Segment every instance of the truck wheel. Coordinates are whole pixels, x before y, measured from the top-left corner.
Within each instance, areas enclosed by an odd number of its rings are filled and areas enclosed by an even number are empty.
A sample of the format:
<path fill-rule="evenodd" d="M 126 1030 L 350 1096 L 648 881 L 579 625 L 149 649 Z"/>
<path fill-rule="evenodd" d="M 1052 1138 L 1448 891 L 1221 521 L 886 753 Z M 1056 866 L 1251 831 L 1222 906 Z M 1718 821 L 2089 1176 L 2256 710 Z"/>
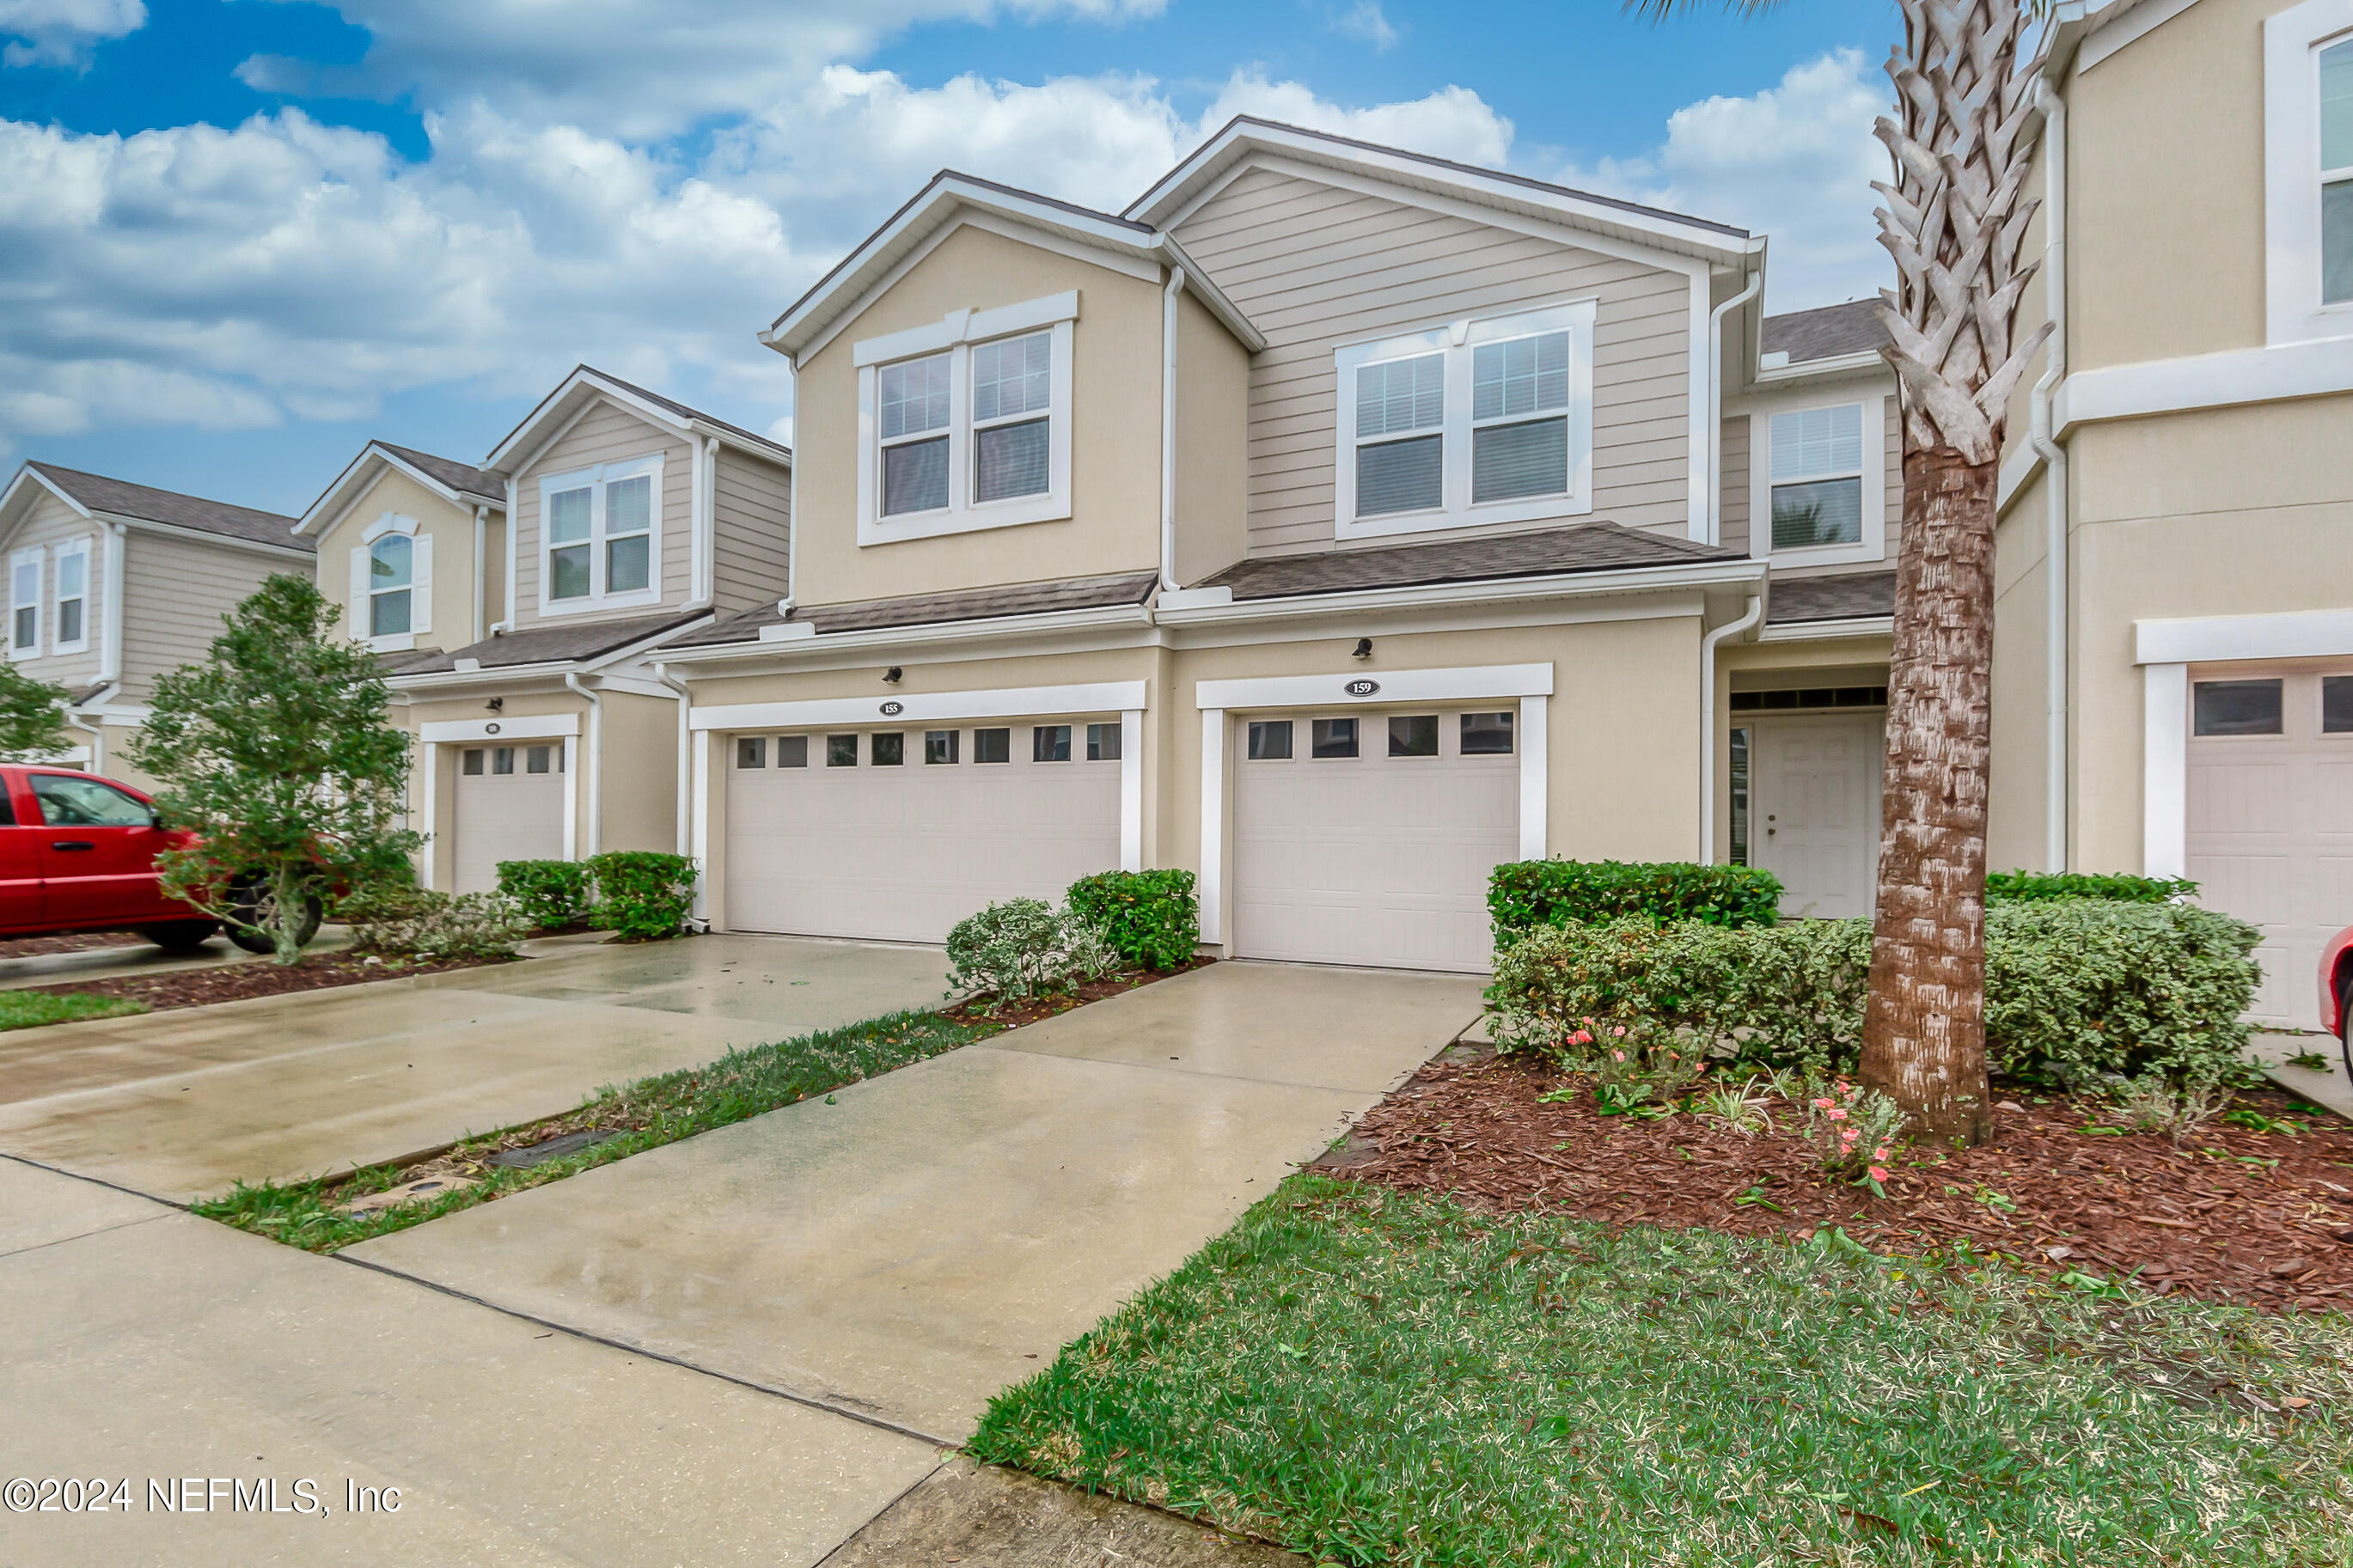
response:
<path fill-rule="evenodd" d="M 140 929 L 139 934 L 168 953 L 178 955 L 194 954 L 219 928 L 219 923 L 212 920 L 187 920 L 163 923 Z"/>
<path fill-rule="evenodd" d="M 243 919 L 224 922 L 231 942 L 249 952 L 267 954 L 275 952 L 274 940 L 260 925 L 274 910 L 275 896 L 257 881 L 237 889 L 232 895 L 231 907 Z M 322 902 L 317 896 L 306 896 L 303 918 L 298 931 L 297 946 L 305 946 L 314 937 L 324 915 Z"/>

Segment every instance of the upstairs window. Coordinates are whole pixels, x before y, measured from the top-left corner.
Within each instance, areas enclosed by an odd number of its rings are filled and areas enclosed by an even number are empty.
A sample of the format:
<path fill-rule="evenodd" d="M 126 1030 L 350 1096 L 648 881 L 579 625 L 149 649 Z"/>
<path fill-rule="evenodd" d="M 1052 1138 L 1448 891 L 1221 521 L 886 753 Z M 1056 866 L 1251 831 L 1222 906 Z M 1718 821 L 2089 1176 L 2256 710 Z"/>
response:
<path fill-rule="evenodd" d="M 540 488 L 543 525 L 542 611 L 547 615 L 658 603 L 662 458 L 658 456 L 614 463 L 542 479 Z"/>
<path fill-rule="evenodd" d="M 56 562 L 56 597 L 53 653 L 61 654 L 79 653 L 88 649 L 88 595 L 90 552 L 88 540 L 78 540 L 58 547 Z"/>
<path fill-rule="evenodd" d="M 1589 300 L 1484 321 L 1468 321 L 1335 351 L 1339 399 L 1335 535 L 1344 539 L 1578 515 L 1591 511 L 1591 343 L 1597 306 Z"/>
<path fill-rule="evenodd" d="M 16 552 L 10 561 L 11 613 L 10 658 L 23 659 L 37 657 L 40 651 L 40 605 L 43 573 L 43 552 L 38 547 Z"/>
<path fill-rule="evenodd" d="M 856 343 L 861 439 L 859 481 L 859 539 L 862 545 L 1069 517 L 1073 342 L 1079 296 L 1074 292 L 990 310 L 955 311 L 943 321 Z"/>
<path fill-rule="evenodd" d="M 368 633 L 372 637 L 397 636 L 411 633 L 412 539 L 389 533 L 370 546 L 370 560 Z"/>
<path fill-rule="evenodd" d="M 2263 132 L 2264 285 L 2263 296 L 2267 343 L 2279 344 L 2353 335 L 2353 0 L 2304 0 L 2263 20 Z"/>
<path fill-rule="evenodd" d="M 2326 47 L 2318 56 L 2322 304 L 2334 305 L 2353 301 L 2353 39 Z"/>
<path fill-rule="evenodd" d="M 1751 555 L 1800 565 L 1875 561 L 1884 558 L 1888 419 L 1886 396 L 1875 394 L 1849 403 L 1808 403 L 1796 394 L 1771 398 L 1749 418 L 1749 530 Z"/>

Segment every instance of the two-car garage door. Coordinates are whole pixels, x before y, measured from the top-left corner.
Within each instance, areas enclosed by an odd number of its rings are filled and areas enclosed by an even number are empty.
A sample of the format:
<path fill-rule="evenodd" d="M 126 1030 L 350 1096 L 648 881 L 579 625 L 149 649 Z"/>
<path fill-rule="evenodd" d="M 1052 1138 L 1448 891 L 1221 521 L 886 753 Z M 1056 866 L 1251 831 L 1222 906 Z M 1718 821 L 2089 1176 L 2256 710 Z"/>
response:
<path fill-rule="evenodd" d="M 737 930 L 940 942 L 956 922 L 988 904 L 1021 895 L 1056 900 L 1072 880 L 1120 866 L 1121 724 L 1113 719 L 730 736 L 725 865 L 728 924 Z"/>

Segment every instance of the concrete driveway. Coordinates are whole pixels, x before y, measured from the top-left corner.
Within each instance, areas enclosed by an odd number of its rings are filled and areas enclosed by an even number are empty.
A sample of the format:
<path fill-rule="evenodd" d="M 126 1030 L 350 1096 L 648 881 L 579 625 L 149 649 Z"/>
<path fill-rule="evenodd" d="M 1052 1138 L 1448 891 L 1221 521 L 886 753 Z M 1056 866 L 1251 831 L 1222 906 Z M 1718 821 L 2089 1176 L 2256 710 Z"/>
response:
<path fill-rule="evenodd" d="M 508 1310 L 953 1443 L 967 1436 L 990 1395 L 1033 1371 L 1136 1289 L 1174 1268 L 1476 1018 L 1482 985 L 1474 977 L 1224 963 L 1146 987 L 797 1106 L 356 1247 L 344 1256 Z"/>
<path fill-rule="evenodd" d="M 564 1111 L 603 1085 L 712 1060 L 730 1049 L 940 1001 L 945 967 L 938 952 L 878 944 L 713 935 L 657 945 L 561 944 L 520 963 L 0 1035 L 0 1151 L 177 1201 L 221 1192 L 238 1180 L 290 1179 L 387 1162 L 463 1137 Z"/>

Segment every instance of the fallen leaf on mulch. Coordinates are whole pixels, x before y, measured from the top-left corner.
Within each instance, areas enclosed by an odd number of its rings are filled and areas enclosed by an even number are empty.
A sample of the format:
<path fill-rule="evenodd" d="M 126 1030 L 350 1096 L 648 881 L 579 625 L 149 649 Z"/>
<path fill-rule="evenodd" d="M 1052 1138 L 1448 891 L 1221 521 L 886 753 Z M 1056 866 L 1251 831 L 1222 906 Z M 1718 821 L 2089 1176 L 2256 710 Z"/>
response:
<path fill-rule="evenodd" d="M 512 961 L 473 959 L 423 963 L 370 964 L 346 953 L 308 955 L 294 966 L 281 966 L 266 958 L 216 967 L 101 979 L 34 988 L 47 993 L 95 994 L 137 1000 L 157 1011 L 245 998 L 280 994 L 476 967 Z"/>
<path fill-rule="evenodd" d="M 0 959 L 147 945 L 146 939 L 130 931 L 92 931 L 47 936 L 0 940 Z"/>
<path fill-rule="evenodd" d="M 2179 1147 L 2167 1135 L 2100 1135 L 2083 1129 L 2108 1124 L 2102 1100 L 2006 1091 L 1993 1142 L 1958 1152 L 1910 1145 L 1899 1151 L 1885 1200 L 1823 1174 L 1800 1137 L 1803 1110 L 1772 1102 L 1778 1131 L 1744 1136 L 1683 1113 L 1654 1121 L 1599 1115 L 1588 1081 L 1515 1057 L 1463 1059 L 1458 1051 L 1428 1065 L 1359 1121 L 1349 1145 L 1316 1161 L 1316 1169 L 1402 1189 L 1448 1193 L 1471 1206 L 1494 1211 L 1541 1208 L 1602 1221 L 1706 1227 L 1746 1237 L 1806 1232 L 1831 1224 L 1879 1252 L 1916 1251 L 1962 1241 L 2053 1271 L 2138 1277 L 2142 1286 L 2265 1307 L 2353 1311 L 2353 1127 L 2328 1116 L 2292 1110 L 2287 1096 L 2270 1089 L 2242 1095 L 2236 1105 L 2308 1124 L 2307 1133 L 2260 1132 L 2210 1121 Z M 1538 1099 L 1567 1084 L 1578 1091 L 1560 1104 Z"/>

